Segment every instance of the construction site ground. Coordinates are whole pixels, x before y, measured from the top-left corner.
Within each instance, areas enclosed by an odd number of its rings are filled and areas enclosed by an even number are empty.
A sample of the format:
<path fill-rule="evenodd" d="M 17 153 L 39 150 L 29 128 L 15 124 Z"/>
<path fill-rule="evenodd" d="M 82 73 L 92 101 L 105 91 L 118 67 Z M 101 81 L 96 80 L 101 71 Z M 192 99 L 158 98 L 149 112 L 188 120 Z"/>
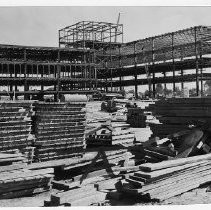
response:
<path fill-rule="evenodd" d="M 211 192 L 206 192 L 207 186 L 203 186 L 201 187 L 185 193 L 181 195 L 171 198 L 159 203 L 145 202 L 132 198 L 123 199 L 120 201 L 112 200 L 105 204 L 109 206 L 113 206 L 138 205 L 173 205 L 196 204 L 210 204 L 211 202 Z M 50 194 L 55 192 L 58 190 L 52 189 L 51 193 L 50 191 L 44 193 L 35 195 L 32 197 L 24 197 L 12 199 L 7 199 L 1 200 L 0 205 L 0 207 L 40 207 L 44 206 L 44 200 L 48 200 L 50 198 Z M 109 114 L 105 112 L 101 112 L 100 110 L 100 106 L 101 102 L 95 101 L 97 102 L 89 102 L 87 105 L 87 116 L 89 119 L 91 115 L 92 117 L 93 118 L 108 117 L 109 117 Z M 151 134 L 150 128 L 146 127 L 148 128 L 133 128 L 131 129 L 135 132 L 136 138 L 139 141 L 144 141 L 148 140 L 148 139 Z M 143 106 L 146 104 L 142 104 Z"/>

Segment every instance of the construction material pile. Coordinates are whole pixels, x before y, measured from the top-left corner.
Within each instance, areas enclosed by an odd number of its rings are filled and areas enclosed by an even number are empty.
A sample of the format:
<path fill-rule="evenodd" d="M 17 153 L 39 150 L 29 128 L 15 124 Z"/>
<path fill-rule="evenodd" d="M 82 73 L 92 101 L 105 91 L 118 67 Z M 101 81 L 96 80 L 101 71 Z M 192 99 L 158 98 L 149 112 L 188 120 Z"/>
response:
<path fill-rule="evenodd" d="M 53 177 L 53 173 L 54 173 L 53 169 L 36 170 L 32 171 L 27 169 L 26 160 L 20 153 L 18 154 L 11 154 L 1 153 L 0 156 L 0 199 L 12 198 L 30 195 L 37 193 L 40 193 L 51 189 L 51 182 Z"/>
<path fill-rule="evenodd" d="M 160 120 L 160 124 L 150 124 L 150 127 L 153 133 L 153 135 L 158 137 L 163 138 L 170 134 L 186 129 L 193 125 L 198 124 L 207 123 L 211 122 L 211 98 L 171 98 L 169 99 L 161 100 L 156 102 L 155 104 L 151 104 L 148 108 L 152 110 L 154 116 Z"/>
<path fill-rule="evenodd" d="M 31 135 L 31 117 L 33 113 L 33 104 L 32 106 L 33 101 L 1 101 L 0 104 L 0 151 L 11 152 L 18 149 L 22 152 L 24 152 L 32 143 L 33 139 Z"/>
<path fill-rule="evenodd" d="M 144 110 L 140 108 L 128 108 L 127 119 L 127 123 L 129 123 L 131 127 L 140 128 L 145 128 L 146 126 L 146 115 L 144 114 Z"/>
<path fill-rule="evenodd" d="M 210 161 L 211 157 L 211 154 L 192 157 L 178 159 L 165 161 L 158 163 L 148 163 L 140 165 L 140 170 L 130 175 L 126 178 L 125 182 L 122 182 L 122 187 L 121 191 L 130 194 L 138 196 L 144 199 L 156 200 L 161 201 L 175 196 L 199 187 L 201 185 L 211 182 L 211 165 Z"/>
<path fill-rule="evenodd" d="M 61 103 L 51 102 L 47 103 L 39 102 L 35 104 L 35 131 L 36 140 L 35 144 L 36 146 L 35 155 L 38 161 L 43 161 L 64 158 L 80 156 L 82 155 L 84 144 L 85 120 L 85 111 L 82 109 L 86 106 L 86 102 L 65 102 Z"/>
<path fill-rule="evenodd" d="M 79 206 L 100 205 L 105 203 L 109 192 L 115 190 L 116 192 L 116 185 L 118 181 L 122 179 L 121 172 L 125 173 L 132 170 L 132 171 L 137 170 L 137 167 L 135 166 L 133 161 L 129 160 L 129 155 L 127 160 L 126 155 L 121 159 L 125 161 L 123 165 L 118 164 L 117 156 L 124 151 L 107 151 L 101 150 L 92 161 L 91 165 L 83 166 L 82 174 L 77 175 L 65 180 L 57 181 L 53 181 L 53 187 L 61 191 L 51 194 L 50 200 L 44 202 L 44 206 Z M 104 160 L 101 163 L 101 157 Z M 113 157 L 116 156 L 116 158 Z"/>
<path fill-rule="evenodd" d="M 133 145 L 135 138 L 135 134 L 130 130 L 129 125 L 130 124 L 123 123 L 109 123 L 105 124 L 102 124 L 96 128 L 90 131 L 86 134 L 87 138 L 86 139 L 86 143 L 88 147 L 93 146 L 91 147 L 98 146 L 104 146 L 121 145 L 127 147 Z"/>

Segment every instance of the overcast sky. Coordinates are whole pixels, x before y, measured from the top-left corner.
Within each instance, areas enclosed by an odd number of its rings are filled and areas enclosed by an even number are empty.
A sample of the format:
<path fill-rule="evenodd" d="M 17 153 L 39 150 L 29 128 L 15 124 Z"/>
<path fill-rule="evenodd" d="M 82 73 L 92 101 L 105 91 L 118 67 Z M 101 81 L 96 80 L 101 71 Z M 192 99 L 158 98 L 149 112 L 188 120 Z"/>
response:
<path fill-rule="evenodd" d="M 121 13 L 120 23 L 124 24 L 124 40 L 125 42 L 143 38 L 150 36 L 182 29 L 196 25 L 211 25 L 211 7 L 133 7 L 116 7 L 112 6 L 108 7 L 73 7 L 67 6 L 69 7 L 0 7 L 0 25 L 1 29 L 0 36 L 0 44 L 11 44 L 47 46 L 58 46 L 58 29 L 84 20 L 110 22 L 116 23 L 119 11 Z"/>

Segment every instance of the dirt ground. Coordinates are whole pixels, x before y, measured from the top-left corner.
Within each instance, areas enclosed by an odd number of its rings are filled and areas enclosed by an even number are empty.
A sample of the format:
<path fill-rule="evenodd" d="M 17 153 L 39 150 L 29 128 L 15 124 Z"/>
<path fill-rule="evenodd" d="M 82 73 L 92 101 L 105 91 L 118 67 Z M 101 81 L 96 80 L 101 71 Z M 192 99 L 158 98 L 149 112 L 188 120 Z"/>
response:
<path fill-rule="evenodd" d="M 112 201 L 107 205 L 118 206 L 122 206 L 133 205 L 137 206 L 142 205 L 173 205 L 196 204 L 210 204 L 211 202 L 211 192 L 206 192 L 207 186 L 203 186 L 203 187 L 190 191 L 178 196 L 171 198 L 159 203 L 144 203 L 138 200 L 130 199 L 125 199 L 122 201 Z M 44 203 L 44 200 L 49 200 L 50 196 L 51 193 L 56 191 L 52 189 L 52 192 L 47 192 L 30 197 L 25 197 L 12 199 L 0 200 L 0 207 L 42 207 Z M 110 114 L 103 112 L 100 111 L 100 108 L 101 102 L 89 102 L 87 105 L 87 120 L 91 120 L 108 117 L 109 119 Z M 143 142 L 147 140 L 151 134 L 152 133 L 150 129 L 148 128 L 132 128 L 131 130 L 135 131 L 136 139 L 139 141 Z M 143 107 L 147 104 L 142 104 Z"/>

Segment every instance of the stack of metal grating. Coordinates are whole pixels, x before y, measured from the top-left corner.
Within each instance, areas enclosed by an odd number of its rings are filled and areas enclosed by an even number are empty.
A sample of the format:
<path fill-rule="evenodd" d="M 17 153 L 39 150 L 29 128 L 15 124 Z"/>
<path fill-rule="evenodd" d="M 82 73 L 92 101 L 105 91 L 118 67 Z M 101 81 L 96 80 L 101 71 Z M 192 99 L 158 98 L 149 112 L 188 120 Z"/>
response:
<path fill-rule="evenodd" d="M 85 122 L 85 113 L 84 108 L 87 102 L 59 102 L 61 103 L 53 102 L 48 103 L 44 102 L 36 102 L 35 105 L 35 130 L 34 130 L 36 138 L 35 146 L 36 146 L 35 154 L 36 160 L 34 161 L 43 161 L 73 157 L 81 156 L 83 151 L 84 144 Z"/>
<path fill-rule="evenodd" d="M 160 124 L 150 124 L 150 128 L 153 132 L 153 136 L 157 136 L 163 138 L 170 134 L 178 132 L 185 129 L 189 129 L 190 126 L 207 125 L 211 124 L 211 98 L 206 97 L 204 98 L 172 98 L 158 101 L 154 104 L 149 106 L 152 111 L 154 116 L 159 120 Z"/>
<path fill-rule="evenodd" d="M 13 152 L 16 150 L 22 151 L 20 152 L 26 151 L 27 147 L 31 145 L 33 140 L 30 135 L 31 131 L 31 117 L 33 113 L 33 101 L 0 101 L 0 151 L 9 152 Z"/>

